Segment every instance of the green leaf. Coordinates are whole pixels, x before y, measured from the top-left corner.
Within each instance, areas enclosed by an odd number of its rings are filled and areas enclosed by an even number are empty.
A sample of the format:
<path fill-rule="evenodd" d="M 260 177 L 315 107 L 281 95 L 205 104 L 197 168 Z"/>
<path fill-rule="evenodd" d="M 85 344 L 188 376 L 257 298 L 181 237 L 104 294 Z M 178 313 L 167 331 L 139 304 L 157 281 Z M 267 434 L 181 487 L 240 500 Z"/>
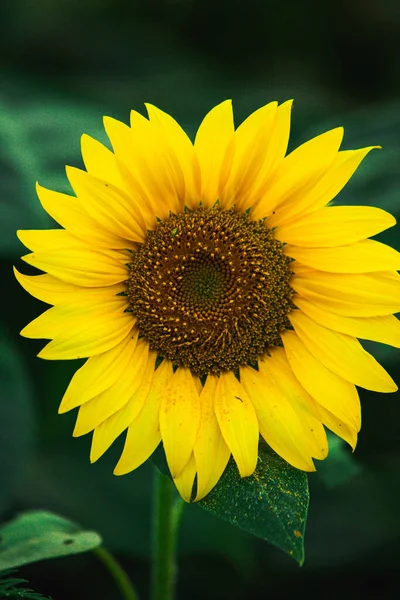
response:
<path fill-rule="evenodd" d="M 0 527 L 0 570 L 4 570 L 41 560 L 85 552 L 93 549 L 101 544 L 101 537 L 94 531 L 83 531 L 75 524 L 53 513 L 42 511 L 29 511 L 22 514 L 13 520 Z"/>
<path fill-rule="evenodd" d="M 202 508 L 250 533 L 262 538 L 289 554 L 301 564 L 304 560 L 304 537 L 309 497 L 307 481 L 307 474 L 292 467 L 268 448 L 265 443 L 260 441 L 258 466 L 252 476 L 240 479 L 235 465 L 231 459 L 219 483 L 199 504 Z"/>

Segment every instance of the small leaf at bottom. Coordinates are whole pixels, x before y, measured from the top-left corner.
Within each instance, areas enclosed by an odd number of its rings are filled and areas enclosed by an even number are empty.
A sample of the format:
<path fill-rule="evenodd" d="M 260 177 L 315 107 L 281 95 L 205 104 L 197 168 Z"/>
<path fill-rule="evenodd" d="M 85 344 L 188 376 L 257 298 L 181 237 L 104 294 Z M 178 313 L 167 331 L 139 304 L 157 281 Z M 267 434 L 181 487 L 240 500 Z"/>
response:
<path fill-rule="evenodd" d="M 0 527 L 0 571 L 42 560 L 57 557 L 89 551 L 101 544 L 101 537 L 94 531 L 83 531 L 75 524 L 55 514 L 43 511 L 28 511 Z"/>

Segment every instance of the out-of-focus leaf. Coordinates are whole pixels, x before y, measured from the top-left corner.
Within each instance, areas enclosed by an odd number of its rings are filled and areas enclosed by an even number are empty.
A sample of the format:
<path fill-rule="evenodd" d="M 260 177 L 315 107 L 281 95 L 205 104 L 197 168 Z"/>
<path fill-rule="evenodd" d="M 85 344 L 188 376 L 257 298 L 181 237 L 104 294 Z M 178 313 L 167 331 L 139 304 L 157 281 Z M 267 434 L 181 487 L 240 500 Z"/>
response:
<path fill-rule="evenodd" d="M 25 365 L 17 349 L 6 336 L 4 331 L 0 329 L 0 379 L 1 385 L 0 412 L 0 515 L 8 506 L 12 499 L 15 485 L 23 472 L 29 456 L 32 451 L 32 435 L 33 423 L 31 385 Z"/>
<path fill-rule="evenodd" d="M 70 190 L 65 174 L 64 164 L 80 164 L 79 140 L 82 133 L 88 132 L 101 139 L 105 137 L 100 113 L 84 106 L 59 104 L 54 102 L 43 103 L 39 97 L 17 109 L 7 103 L 0 103 L 0 177 L 2 190 L 0 200 L 0 254 L 4 256 L 13 256 L 20 253 L 21 247 L 15 233 L 17 229 L 38 229 L 52 227 L 53 221 L 42 208 L 36 196 L 35 187 L 36 180 L 47 187 L 66 192 Z"/>
<path fill-rule="evenodd" d="M 85 552 L 97 547 L 101 544 L 101 537 L 95 532 L 82 530 L 75 524 L 55 514 L 43 511 L 29 511 L 22 514 L 12 521 L 0 527 L 0 570 L 4 570 L 30 563 L 52 558 Z"/>
<path fill-rule="evenodd" d="M 289 554 L 301 564 L 304 560 L 304 537 L 309 500 L 307 474 L 292 467 L 281 458 L 270 451 L 264 443 L 260 443 L 258 464 L 255 472 L 252 476 L 240 479 L 233 461 L 229 463 L 219 483 L 199 504 L 201 506 L 215 515 L 273 544 Z"/>

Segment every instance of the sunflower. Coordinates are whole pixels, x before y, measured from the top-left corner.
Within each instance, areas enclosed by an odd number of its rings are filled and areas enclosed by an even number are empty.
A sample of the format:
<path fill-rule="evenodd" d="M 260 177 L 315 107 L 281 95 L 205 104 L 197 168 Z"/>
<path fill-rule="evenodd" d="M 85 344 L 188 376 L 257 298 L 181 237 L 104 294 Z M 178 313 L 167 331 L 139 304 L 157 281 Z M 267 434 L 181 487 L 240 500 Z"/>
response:
<path fill-rule="evenodd" d="M 356 339 L 361 338 L 400 347 L 400 322 L 391 314 L 400 310 L 400 253 L 370 237 L 396 224 L 393 216 L 381 209 L 368 206 L 330 206 L 372 147 L 341 151 L 343 128 L 336 128 L 317 136 L 287 154 L 292 102 L 270 103 L 254 112 L 235 131 L 230 100 L 211 109 L 200 125 L 193 144 L 173 117 L 147 104 L 148 118 L 132 110 L 130 127 L 107 116 L 104 123 L 113 151 L 86 135 L 82 136 L 82 153 L 86 170 L 66 167 L 74 197 L 36 186 L 41 205 L 62 228 L 43 231 L 18 231 L 21 242 L 32 251 L 22 259 L 45 273 L 30 277 L 16 271 L 17 280 L 31 295 L 52 306 L 23 329 L 22 336 L 50 339 L 38 357 L 59 360 L 88 358 L 74 375 L 61 402 L 60 413 L 79 407 L 74 437 L 93 432 L 90 461 L 96 461 L 125 430 L 125 444 L 114 474 L 127 474 L 148 459 L 162 440 L 170 472 L 184 500 L 201 499 L 217 484 L 232 454 L 241 477 L 252 475 L 256 466 L 260 434 L 274 451 L 299 470 L 315 471 L 313 459 L 323 460 L 329 451 L 324 425 L 355 448 L 360 423 L 360 405 L 356 386 L 379 392 L 394 392 L 397 388 L 390 376 Z"/>

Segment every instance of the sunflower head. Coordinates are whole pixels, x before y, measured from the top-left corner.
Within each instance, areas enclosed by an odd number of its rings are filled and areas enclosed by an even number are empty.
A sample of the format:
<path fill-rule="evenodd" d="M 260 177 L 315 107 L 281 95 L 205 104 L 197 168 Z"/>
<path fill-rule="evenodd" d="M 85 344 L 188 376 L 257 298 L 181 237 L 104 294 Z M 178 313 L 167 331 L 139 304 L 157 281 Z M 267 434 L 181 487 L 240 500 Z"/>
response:
<path fill-rule="evenodd" d="M 33 252 L 22 258 L 44 272 L 31 278 L 16 271 L 16 277 L 28 292 L 52 306 L 21 331 L 26 337 L 50 339 L 38 356 L 48 359 L 88 359 L 73 377 L 60 406 L 60 413 L 79 407 L 74 436 L 93 432 L 91 460 L 97 460 L 125 430 L 125 446 L 114 473 L 128 473 L 147 460 L 162 440 L 173 480 L 184 498 L 200 500 L 217 484 L 232 454 L 241 477 L 252 474 L 256 466 L 259 435 L 292 466 L 308 471 L 315 470 L 313 459 L 325 459 L 328 449 L 324 425 L 355 447 L 360 424 L 360 408 L 356 386 L 386 393 L 397 389 L 389 375 L 361 345 L 357 337 L 400 346 L 400 326 L 393 313 L 400 310 L 400 255 L 393 249 L 369 238 L 395 224 L 394 218 L 382 209 L 364 206 L 332 206 L 332 202 L 372 148 L 341 151 L 342 127 L 323 133 L 287 154 L 292 102 L 271 103 L 255 111 L 235 130 L 231 104 L 228 100 L 212 109 L 202 121 L 193 144 L 173 118 L 148 104 L 148 119 L 132 111 L 130 127 L 107 117 L 104 123 L 113 151 L 86 135 L 81 140 L 86 170 L 66 168 L 74 197 L 37 186 L 39 198 L 45 210 L 62 226 L 59 230 L 19 231 L 20 240 Z"/>

